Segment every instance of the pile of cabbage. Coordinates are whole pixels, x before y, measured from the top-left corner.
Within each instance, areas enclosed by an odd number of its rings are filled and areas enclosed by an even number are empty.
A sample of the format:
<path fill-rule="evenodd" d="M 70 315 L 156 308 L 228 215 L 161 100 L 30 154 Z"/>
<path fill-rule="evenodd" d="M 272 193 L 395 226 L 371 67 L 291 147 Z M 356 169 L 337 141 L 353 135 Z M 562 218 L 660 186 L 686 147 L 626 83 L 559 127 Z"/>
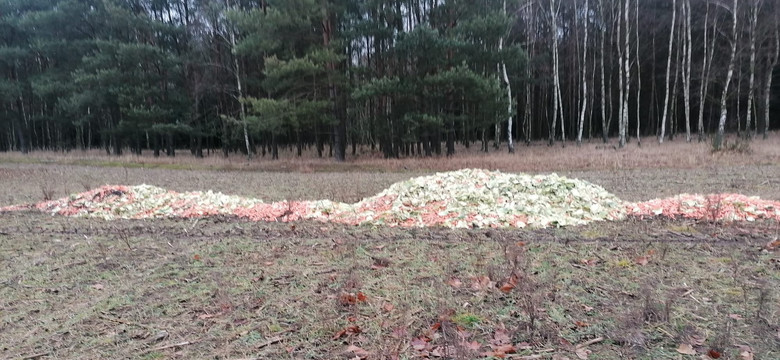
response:
<path fill-rule="evenodd" d="M 53 201 L 0 208 L 0 212 L 30 209 L 35 209 L 55 215 L 93 217 L 107 220 L 120 219 L 193 218 L 223 215 L 237 217 L 255 221 L 274 221 L 281 222 L 309 220 L 355 225 L 371 225 L 415 227 L 482 228 L 541 228 L 553 226 L 583 225 L 595 221 L 622 220 L 628 216 L 644 218 L 649 217 L 688 218 L 712 221 L 754 220 L 764 218 L 780 220 L 780 203 L 737 194 L 687 195 L 636 203 L 624 202 L 600 186 L 582 180 L 568 178 L 555 174 L 539 175 L 515 174 L 477 169 L 465 169 L 419 177 L 396 183 L 378 194 L 353 204 L 342 203 L 329 200 L 265 202 L 259 199 L 240 197 L 209 191 L 177 192 L 150 185 L 126 186 L 106 186 Z"/>

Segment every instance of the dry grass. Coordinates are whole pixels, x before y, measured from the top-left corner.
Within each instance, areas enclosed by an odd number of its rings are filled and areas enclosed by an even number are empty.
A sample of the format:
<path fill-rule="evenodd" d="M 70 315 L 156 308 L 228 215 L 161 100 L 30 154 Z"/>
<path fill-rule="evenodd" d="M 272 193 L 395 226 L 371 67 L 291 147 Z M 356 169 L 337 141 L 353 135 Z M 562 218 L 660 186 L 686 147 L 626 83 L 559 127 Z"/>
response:
<path fill-rule="evenodd" d="M 412 339 L 429 335 L 432 349 L 447 352 L 453 360 L 479 357 L 458 339 L 464 331 L 486 351 L 497 330 L 505 328 L 512 344 L 528 344 L 518 355 L 577 359 L 574 345 L 601 337 L 605 340 L 587 346 L 592 359 L 663 359 L 680 357 L 676 350 L 681 342 L 702 342 L 694 348 L 702 355 L 712 348 L 735 360 L 741 350 L 733 345 L 749 345 L 757 359 L 780 358 L 780 252 L 761 248 L 780 235 L 780 224 L 773 222 L 722 225 L 676 221 L 601 223 L 567 229 L 484 231 L 350 227 L 316 223 L 250 223 L 227 219 L 132 221 L 109 222 L 25 213 L 0 213 L 0 358 L 121 358 L 324 359 L 355 358 L 344 351 L 351 345 L 368 351 L 368 359 L 415 358 L 421 354 L 412 347 Z M 361 158 L 342 165 L 316 159 L 230 163 L 222 158 L 194 159 L 141 159 L 42 154 L 0 154 L 0 204 L 40 201 L 43 188 L 56 197 L 104 184 L 153 184 L 176 190 L 213 190 L 271 200 L 328 198 L 348 202 L 372 195 L 396 181 L 435 170 L 465 167 L 499 168 L 517 171 L 555 171 L 596 182 L 624 199 L 638 200 L 684 192 L 738 192 L 780 200 L 777 137 L 769 142 L 754 141 L 752 156 L 735 153 L 711 154 L 705 145 L 676 143 L 624 149 L 521 147 L 515 156 L 466 154 L 450 159 L 414 159 L 407 162 Z M 491 286 L 474 286 L 475 278 L 504 285 L 514 275 L 522 280 L 507 294 Z M 228 171 L 222 170 L 268 168 L 288 172 Z M 367 301 L 349 300 L 362 292 Z"/>
<path fill-rule="evenodd" d="M 42 189 L 46 188 L 53 198 L 61 198 L 73 193 L 108 184 L 134 185 L 146 183 L 178 191 L 213 190 L 225 193 L 258 198 L 268 201 L 276 201 L 286 199 L 302 199 L 306 200 L 327 199 L 346 202 L 354 202 L 377 193 L 396 182 L 428 173 L 419 171 L 381 173 L 364 171 L 310 173 L 200 170 L 175 170 L 156 168 L 133 168 L 35 164 L 0 163 L 0 182 L 3 186 L 0 196 L 0 206 L 43 201 Z M 637 201 L 670 196 L 681 193 L 710 193 L 733 192 L 759 196 L 763 198 L 780 200 L 780 164 L 760 166 L 718 167 L 698 169 L 630 169 L 606 171 L 566 171 L 559 174 L 586 180 L 600 185 L 625 200 Z"/>
<path fill-rule="evenodd" d="M 771 223 L 719 228 L 704 224 L 685 224 L 693 231 L 681 234 L 665 229 L 677 223 L 597 224 L 589 227 L 528 232 L 494 231 L 403 230 L 335 227 L 321 224 L 263 224 L 219 220 L 99 222 L 81 219 L 52 219 L 44 215 L 5 214 L 0 223 L 0 259 L 4 265 L 0 270 L 0 355 L 6 359 L 45 353 L 48 358 L 225 358 L 260 358 L 328 359 L 353 358 L 344 353 L 351 344 L 369 352 L 369 359 L 414 358 L 421 354 L 410 346 L 413 339 L 424 335 L 432 339 L 430 347 L 448 351 L 452 360 L 480 357 L 458 341 L 458 327 L 485 352 L 497 329 L 505 328 L 512 344 L 528 344 L 519 354 L 576 357 L 573 346 L 601 336 L 606 340 L 589 346 L 592 359 L 656 359 L 677 357 L 676 347 L 693 333 L 701 337 L 700 354 L 719 345 L 728 323 L 730 342 L 721 350 L 726 358 L 737 359 L 739 351 L 733 344 L 749 344 L 758 359 L 778 358 L 780 318 L 776 290 L 780 284 L 777 252 L 756 252 L 778 229 Z M 475 278 L 503 284 L 513 273 L 521 278 L 517 287 L 505 293 L 492 286 L 475 286 Z M 581 231 L 600 234 L 599 240 L 582 241 Z M 350 301 L 350 294 L 364 293 L 366 301 Z M 641 266 L 635 259 L 649 254 L 649 263 Z"/>
<path fill-rule="evenodd" d="M 642 146 L 638 147 L 635 141 L 623 149 L 617 150 L 613 144 L 604 144 L 595 140 L 579 147 L 569 142 L 565 148 L 559 143 L 551 148 L 541 141 L 527 146 L 518 143 L 516 154 L 508 154 L 503 149 L 499 152 L 483 153 L 473 146 L 469 149 L 459 147 L 455 156 L 443 160 L 439 157 L 427 158 L 383 159 L 380 152 L 362 148 L 357 156 L 349 156 L 346 163 L 340 164 L 328 159 L 318 159 L 313 151 L 308 151 L 299 159 L 292 150 L 280 151 L 281 161 L 273 161 L 266 157 L 256 157 L 250 161 L 243 156 L 234 154 L 225 159 L 218 152 L 204 158 L 197 158 L 190 155 L 189 151 L 177 151 L 176 158 L 162 157 L 154 158 L 149 151 L 144 156 L 126 155 L 118 157 L 108 155 L 102 150 L 64 153 L 36 152 L 26 155 L 11 153 L 0 154 L 0 162 L 39 163 L 175 169 L 276 171 L 308 173 L 312 172 L 377 171 L 443 171 L 467 168 L 481 168 L 520 172 L 529 172 L 646 169 L 689 169 L 727 166 L 780 164 L 780 135 L 773 133 L 769 140 L 755 140 L 750 143 L 750 152 L 732 151 L 713 153 L 709 142 L 687 143 L 678 140 L 660 145 L 652 138 L 645 139 Z"/>

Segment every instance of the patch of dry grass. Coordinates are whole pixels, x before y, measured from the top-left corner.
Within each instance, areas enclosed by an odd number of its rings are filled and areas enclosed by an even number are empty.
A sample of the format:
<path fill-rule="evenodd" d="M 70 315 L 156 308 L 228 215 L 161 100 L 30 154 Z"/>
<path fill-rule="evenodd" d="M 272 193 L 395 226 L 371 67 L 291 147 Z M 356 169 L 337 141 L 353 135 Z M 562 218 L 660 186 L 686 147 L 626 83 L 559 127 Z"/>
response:
<path fill-rule="evenodd" d="M 652 359 L 676 357 L 679 344 L 695 334 L 702 344 L 694 346 L 701 354 L 719 345 L 728 327 L 729 343 L 720 350 L 728 358 L 737 358 L 739 350 L 731 344 L 749 344 L 757 358 L 776 358 L 780 320 L 776 290 L 780 284 L 778 253 L 758 251 L 777 229 L 770 223 L 721 227 L 702 224 L 686 224 L 695 231 L 682 234 L 665 230 L 669 223 L 597 224 L 591 227 L 523 232 L 349 228 L 312 223 L 264 224 L 208 219 L 199 221 L 109 222 L 55 218 L 31 214 L 1 214 L 0 291 L 0 354 L 8 359 L 43 353 L 52 358 L 270 358 L 332 359 L 344 357 L 349 345 L 365 350 L 371 358 L 411 358 L 422 354 L 411 345 L 422 336 L 430 339 L 429 350 L 445 351 L 453 358 L 474 358 L 490 349 L 501 328 L 521 355 L 564 356 L 575 358 L 575 346 L 600 337 L 604 340 L 587 346 L 593 359 L 625 358 Z M 506 292 L 498 289 L 514 275 L 520 280 Z M 582 241 L 584 232 L 604 234 L 597 240 Z M 476 352 L 464 344 L 478 344 Z"/>
<path fill-rule="evenodd" d="M 416 171 L 445 171 L 466 168 L 484 168 L 494 170 L 525 172 L 644 169 L 695 169 L 711 167 L 776 164 L 780 163 L 780 135 L 774 134 L 767 140 L 753 140 L 750 144 L 750 152 L 728 151 L 713 153 L 708 142 L 667 141 L 661 146 L 652 138 L 645 138 L 640 148 L 635 140 L 619 151 L 613 143 L 604 144 L 597 140 L 578 147 L 574 143 L 560 144 L 548 148 L 544 142 L 535 142 L 528 146 L 517 144 L 516 154 L 507 154 L 504 148 L 500 152 L 483 153 L 473 146 L 469 149 L 459 147 L 455 156 L 444 159 L 440 157 L 425 158 L 383 159 L 381 153 L 363 147 L 356 156 L 349 156 L 346 163 L 336 163 L 329 159 L 319 159 L 313 151 L 307 151 L 299 159 L 292 150 L 281 150 L 281 161 L 273 161 L 268 157 L 257 156 L 252 161 L 236 153 L 225 159 L 218 152 L 204 158 L 195 158 L 186 150 L 178 151 L 176 157 L 172 158 L 163 156 L 156 158 L 149 152 L 142 156 L 129 154 L 118 157 L 108 155 L 102 150 L 63 153 L 51 152 L 36 152 L 26 155 L 15 153 L 0 153 L 0 162 L 35 163 L 48 163 L 110 167 L 127 167 L 158 168 L 176 170 L 188 169 L 201 170 L 238 170 L 300 172 L 391 171 L 395 172 Z"/>

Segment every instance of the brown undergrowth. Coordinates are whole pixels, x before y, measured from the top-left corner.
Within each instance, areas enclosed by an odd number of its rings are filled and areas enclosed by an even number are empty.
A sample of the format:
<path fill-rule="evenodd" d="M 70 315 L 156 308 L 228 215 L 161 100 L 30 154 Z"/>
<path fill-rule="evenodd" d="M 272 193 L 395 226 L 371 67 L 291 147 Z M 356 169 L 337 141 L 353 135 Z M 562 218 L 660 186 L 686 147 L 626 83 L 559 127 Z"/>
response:
<path fill-rule="evenodd" d="M 769 243 L 778 236 L 778 223 L 716 224 L 671 221 L 602 223 L 581 227 L 532 231 L 355 228 L 314 223 L 248 223 L 226 218 L 185 221 L 103 221 L 57 218 L 39 214 L 0 214 L 0 280 L 0 354 L 7 359 L 44 354 L 40 358 L 284 358 L 307 359 L 365 358 L 370 359 L 442 358 L 461 359 L 510 356 L 531 358 L 652 359 L 679 357 L 681 345 L 689 345 L 697 357 L 712 350 L 737 360 L 747 347 L 756 358 L 777 358 L 780 324 L 776 289 L 780 286 L 780 252 Z"/>

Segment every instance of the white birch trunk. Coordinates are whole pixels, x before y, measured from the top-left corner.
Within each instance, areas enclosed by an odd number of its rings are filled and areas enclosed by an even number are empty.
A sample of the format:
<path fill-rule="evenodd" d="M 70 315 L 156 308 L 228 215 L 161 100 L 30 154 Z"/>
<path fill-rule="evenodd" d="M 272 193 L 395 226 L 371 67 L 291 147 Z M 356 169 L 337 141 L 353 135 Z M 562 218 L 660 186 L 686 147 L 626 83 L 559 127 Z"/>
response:
<path fill-rule="evenodd" d="M 505 61 L 502 60 L 500 67 L 502 78 L 506 86 L 508 104 L 507 113 L 507 129 L 508 151 L 510 153 L 514 153 L 514 145 L 512 136 L 513 126 L 513 100 L 511 84 L 509 78 Z M 503 52 L 504 38 L 502 35 L 499 40 L 499 52 Z M 507 16 L 507 9 L 506 0 L 503 0 L 503 15 Z M 500 130 L 497 126 L 496 132 L 500 132 Z M 499 140 L 497 134 L 497 144 Z"/>
<path fill-rule="evenodd" d="M 639 41 L 639 0 L 635 0 L 635 9 L 636 21 L 635 28 L 636 42 L 635 46 L 636 54 L 637 83 L 636 104 L 636 133 L 637 145 L 641 146 L 640 128 L 641 126 L 640 116 L 641 96 L 641 73 L 639 47 L 640 42 Z"/>
<path fill-rule="evenodd" d="M 601 29 L 600 50 L 600 65 L 601 87 L 601 107 L 602 129 L 602 136 L 604 144 L 608 142 L 608 127 L 606 113 L 606 96 L 607 98 L 605 87 L 605 47 L 607 23 L 605 21 L 604 0 L 599 0 L 599 8 L 602 21 Z"/>
<path fill-rule="evenodd" d="M 691 142 L 691 120 L 690 97 L 691 84 L 692 56 L 691 15 L 691 9 L 690 0 L 685 0 L 684 6 L 685 12 L 685 19 L 686 39 L 684 43 L 685 63 L 683 69 L 684 71 L 683 76 L 684 96 L 686 124 L 686 142 Z"/>
<path fill-rule="evenodd" d="M 706 76 L 705 77 L 708 64 L 708 36 L 709 28 L 708 30 L 709 12 L 709 3 L 707 3 L 706 8 L 704 27 L 704 37 L 703 46 L 704 48 L 701 75 L 701 80 L 699 92 L 699 102 L 698 125 L 698 141 L 701 142 L 704 140 L 704 120 L 703 122 L 704 109 L 706 102 L 706 92 L 708 80 Z"/>
<path fill-rule="evenodd" d="M 754 101 L 755 85 L 756 49 L 756 25 L 758 21 L 758 12 L 761 2 L 758 0 L 752 2 L 750 30 L 750 71 L 746 118 L 745 133 L 745 138 L 751 138 L 753 134 L 751 133 L 752 113 Z"/>
<path fill-rule="evenodd" d="M 738 0 L 733 0 L 733 6 L 731 10 L 732 14 L 732 30 L 731 49 L 727 75 L 722 94 L 720 104 L 721 107 L 717 133 L 715 141 L 713 145 L 715 150 L 720 150 L 723 144 L 725 132 L 725 126 L 728 114 L 727 104 L 728 92 L 730 84 L 732 80 L 734 71 L 737 45 L 737 31 L 738 9 Z"/>
<path fill-rule="evenodd" d="M 624 117 L 627 110 L 625 107 L 625 81 L 627 77 L 624 67 L 624 60 L 627 54 L 621 50 L 620 43 L 622 39 L 622 29 L 621 22 L 623 19 L 623 7 L 618 6 L 617 30 L 617 42 L 616 46 L 618 49 L 619 84 L 619 102 L 620 100 L 618 119 L 618 147 L 623 148 L 626 142 L 625 137 L 625 130 Z M 628 29 L 626 29 L 625 33 L 628 33 Z"/>
<path fill-rule="evenodd" d="M 623 114 L 623 131 L 622 138 L 624 147 L 627 140 L 628 134 L 629 104 L 631 82 L 630 49 L 630 24 L 629 20 L 630 16 L 630 0 L 625 0 L 624 8 L 625 38 L 624 44 L 625 48 L 624 53 L 625 51 L 625 96 L 623 105 L 624 109 Z"/>
<path fill-rule="evenodd" d="M 767 70 L 767 77 L 765 85 L 764 102 L 764 121 L 763 138 L 764 140 L 768 139 L 770 108 L 770 103 L 771 91 L 773 75 L 773 71 L 777 65 L 778 58 L 780 58 L 780 24 L 778 24 L 779 20 L 776 15 L 774 18 L 775 22 L 774 40 L 774 56 L 768 61 L 771 65 Z"/>
<path fill-rule="evenodd" d="M 583 43 L 582 68 L 582 88 L 583 94 L 582 99 L 582 103 L 578 125 L 577 146 L 581 145 L 588 100 L 587 68 L 587 57 L 589 17 L 589 0 L 585 0 L 585 7 L 584 11 L 585 15 L 584 24 L 584 38 Z"/>
<path fill-rule="evenodd" d="M 530 144 L 531 139 L 532 125 L 531 117 L 532 113 L 532 94 L 531 79 L 533 75 L 532 66 L 526 66 L 527 70 L 526 85 L 526 103 L 524 111 L 524 122 L 523 126 L 525 135 L 525 141 L 527 145 Z M 535 39 L 532 39 L 532 34 L 535 35 L 535 25 L 536 27 L 533 2 L 536 0 L 528 0 L 527 8 L 528 10 L 527 21 L 527 36 L 529 60 L 534 56 L 534 43 Z"/>
<path fill-rule="evenodd" d="M 663 143 L 665 137 L 666 123 L 669 107 L 671 64 L 673 49 L 675 26 L 676 28 L 676 0 L 672 0 L 673 12 L 670 35 L 668 51 L 669 50 L 667 61 L 667 65 L 665 89 L 664 107 L 661 122 L 661 129 L 658 141 L 659 143 Z"/>
<path fill-rule="evenodd" d="M 240 65 L 237 54 L 235 54 L 236 42 L 235 30 L 231 27 L 228 31 L 229 31 L 231 46 L 234 52 L 233 57 L 234 72 L 236 80 L 237 92 L 237 99 L 239 100 L 240 110 L 240 121 L 242 125 L 245 144 L 248 159 L 252 159 L 252 155 L 248 133 L 248 129 L 244 104 L 241 101 L 243 95 L 240 71 Z M 231 2 L 227 2 L 228 7 L 232 7 Z"/>
<path fill-rule="evenodd" d="M 549 142 L 551 146 L 554 142 L 555 137 L 559 108 L 563 104 L 559 104 L 560 96 L 560 90 L 558 48 L 557 23 L 557 11 L 556 0 L 550 0 L 551 29 L 551 33 L 553 40 L 553 47 L 552 49 L 553 55 L 553 112 L 552 125 Z M 563 130 L 563 119 L 561 116 L 562 132 Z M 564 136 L 564 143 L 565 141 L 565 134 Z"/>

